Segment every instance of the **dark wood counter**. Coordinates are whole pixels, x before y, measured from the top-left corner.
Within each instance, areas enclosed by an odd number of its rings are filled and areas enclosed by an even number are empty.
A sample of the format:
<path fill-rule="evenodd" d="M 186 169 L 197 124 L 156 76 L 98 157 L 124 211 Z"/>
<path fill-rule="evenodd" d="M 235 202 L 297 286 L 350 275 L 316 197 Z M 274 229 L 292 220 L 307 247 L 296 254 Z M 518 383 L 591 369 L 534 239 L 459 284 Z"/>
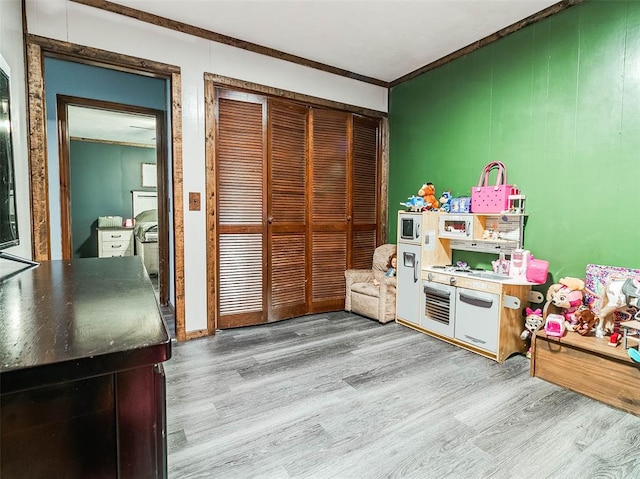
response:
<path fill-rule="evenodd" d="M 166 476 L 165 408 L 165 382 L 161 364 L 172 356 L 170 337 L 160 314 L 150 280 L 138 256 L 117 258 L 43 262 L 40 266 L 0 280 L 0 441 L 0 477 L 100 477 L 141 478 Z"/>

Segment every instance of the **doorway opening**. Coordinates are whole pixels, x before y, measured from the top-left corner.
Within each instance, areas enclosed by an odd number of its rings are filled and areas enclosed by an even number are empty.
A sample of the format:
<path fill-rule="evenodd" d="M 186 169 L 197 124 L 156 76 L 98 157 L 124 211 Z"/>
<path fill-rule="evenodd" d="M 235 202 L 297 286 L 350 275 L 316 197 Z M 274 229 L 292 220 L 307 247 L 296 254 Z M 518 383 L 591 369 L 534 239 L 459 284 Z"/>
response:
<path fill-rule="evenodd" d="M 168 167 L 166 184 L 170 199 L 166 206 L 169 211 L 170 266 L 169 303 L 163 310 L 171 310 L 175 323 L 175 334 L 178 341 L 187 340 L 185 320 L 184 237 L 182 138 L 181 72 L 178 66 L 130 56 L 56 40 L 27 35 L 27 82 L 29 110 L 29 150 L 32 202 L 31 206 L 33 258 L 38 261 L 55 260 L 56 250 L 53 243 L 58 225 L 50 222 L 56 206 L 50 203 L 50 187 L 58 187 L 58 161 L 55 161 L 55 172 L 48 160 L 48 150 L 58 150 L 55 135 L 47 135 L 48 118 L 46 113 L 56 110 L 55 102 L 49 109 L 46 105 L 48 95 L 45 89 L 45 64 L 47 60 L 56 59 L 68 62 L 75 66 L 74 72 L 65 71 L 60 75 L 67 91 L 59 93 L 79 95 L 81 91 L 93 91 L 97 85 L 104 85 L 112 92 L 126 93 L 128 97 L 137 100 L 140 96 L 140 90 L 122 86 L 123 81 L 119 77 L 106 82 L 104 75 L 117 76 L 118 72 L 131 73 L 162 80 L 164 84 L 163 101 L 166 107 L 168 138 L 172 139 L 167 145 L 171 163 Z M 93 81 L 76 70 L 89 66 L 102 67 L 101 74 Z M 47 91 L 51 91 L 51 80 L 47 84 Z M 117 89 L 113 90 L 112 85 L 120 85 Z M 142 94 L 150 89 L 145 87 Z M 123 101 L 130 104 L 136 101 Z"/>
<path fill-rule="evenodd" d="M 161 306 L 169 302 L 168 273 L 169 264 L 167 195 L 166 190 L 167 148 L 165 112 L 159 110 L 85 98 L 57 95 L 59 153 L 62 259 L 86 257 L 140 256 L 154 285 Z"/>

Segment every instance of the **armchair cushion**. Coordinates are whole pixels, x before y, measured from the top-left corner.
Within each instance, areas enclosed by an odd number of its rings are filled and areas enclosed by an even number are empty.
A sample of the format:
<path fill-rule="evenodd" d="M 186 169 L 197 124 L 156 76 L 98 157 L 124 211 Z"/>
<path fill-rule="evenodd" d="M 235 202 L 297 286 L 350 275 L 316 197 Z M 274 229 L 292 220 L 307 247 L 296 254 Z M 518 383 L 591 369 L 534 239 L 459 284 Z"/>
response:
<path fill-rule="evenodd" d="M 351 285 L 351 291 L 373 297 L 379 298 L 380 290 L 380 285 L 374 285 L 373 282 L 358 282 Z"/>

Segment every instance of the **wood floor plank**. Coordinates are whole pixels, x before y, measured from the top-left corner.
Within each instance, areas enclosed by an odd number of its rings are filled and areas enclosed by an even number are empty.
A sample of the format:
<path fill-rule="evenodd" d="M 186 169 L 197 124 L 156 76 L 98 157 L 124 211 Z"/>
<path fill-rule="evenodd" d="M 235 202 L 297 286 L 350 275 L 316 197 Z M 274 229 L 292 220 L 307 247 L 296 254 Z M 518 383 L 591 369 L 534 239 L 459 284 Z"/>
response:
<path fill-rule="evenodd" d="M 173 358 L 165 364 L 167 380 L 169 474 L 171 478 L 466 478 L 640 478 L 640 419 L 529 375 L 529 359 L 517 355 L 500 364 L 394 323 L 385 325 L 345 312 L 312 315 L 262 326 L 220 331 L 214 336 L 174 345 Z"/>

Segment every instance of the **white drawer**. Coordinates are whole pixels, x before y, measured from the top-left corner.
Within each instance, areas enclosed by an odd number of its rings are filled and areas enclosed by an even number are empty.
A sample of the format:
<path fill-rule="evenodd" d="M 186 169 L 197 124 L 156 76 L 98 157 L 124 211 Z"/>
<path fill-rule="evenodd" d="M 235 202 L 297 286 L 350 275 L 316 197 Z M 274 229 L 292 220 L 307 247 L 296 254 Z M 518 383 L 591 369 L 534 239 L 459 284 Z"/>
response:
<path fill-rule="evenodd" d="M 121 253 L 127 250 L 131 249 L 130 241 L 126 240 L 127 241 L 112 241 L 104 242 L 102 246 L 103 252 L 107 253 L 110 252 L 119 252 Z"/>
<path fill-rule="evenodd" d="M 132 252 L 131 249 L 121 250 L 108 250 L 104 249 L 100 255 L 100 257 L 113 257 L 128 256 L 132 256 Z"/>
<path fill-rule="evenodd" d="M 133 229 L 115 228 L 98 229 L 98 257 L 129 256 L 133 255 Z"/>
<path fill-rule="evenodd" d="M 131 239 L 133 234 L 133 230 L 125 230 L 107 231 L 101 230 L 103 231 L 99 231 L 99 241 L 106 242 L 123 242 L 128 243 Z"/>

